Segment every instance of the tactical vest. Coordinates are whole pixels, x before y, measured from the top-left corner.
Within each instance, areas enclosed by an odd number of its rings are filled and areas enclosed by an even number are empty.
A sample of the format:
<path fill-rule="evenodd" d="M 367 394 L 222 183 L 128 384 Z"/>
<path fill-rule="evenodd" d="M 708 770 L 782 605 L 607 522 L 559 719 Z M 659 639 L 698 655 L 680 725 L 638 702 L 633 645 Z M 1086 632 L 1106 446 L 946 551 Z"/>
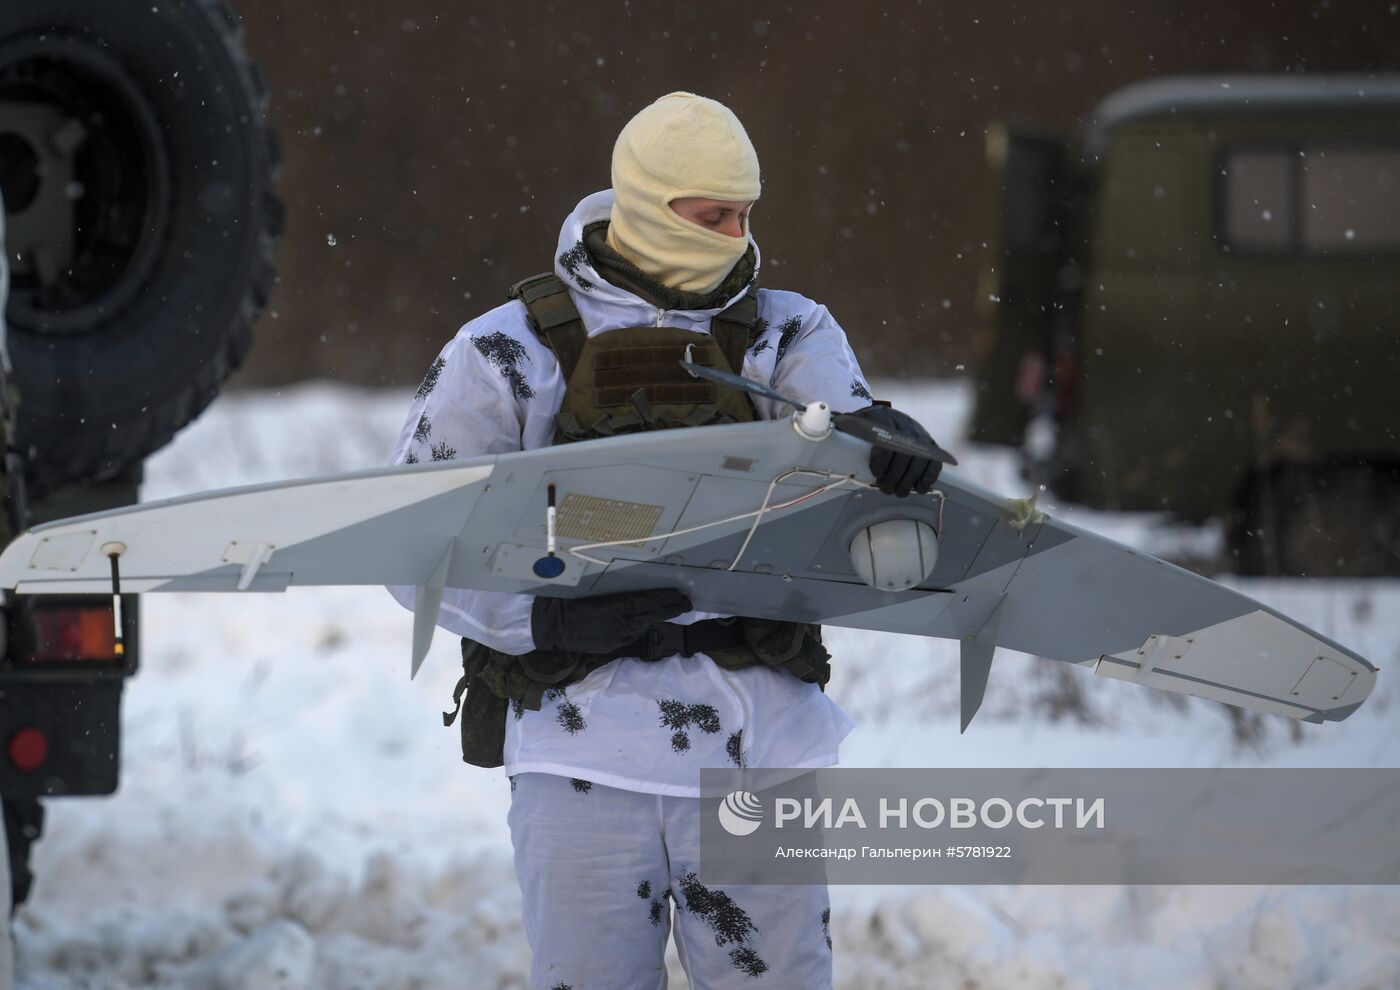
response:
<path fill-rule="evenodd" d="M 753 421 L 758 417 L 747 393 L 691 377 L 680 364 L 683 358 L 741 375 L 744 354 L 756 339 L 757 299 L 753 290 L 712 319 L 710 333 L 656 326 L 617 329 L 590 337 L 564 283 L 551 272 L 525 279 L 511 288 L 510 297 L 525 303 L 532 328 L 557 357 L 566 389 L 556 421 L 555 444 L 649 430 Z M 466 638 L 462 642 L 464 673 L 454 692 L 455 711 L 443 715 L 449 727 L 461 711 L 464 761 L 483 767 L 502 766 L 506 708 L 539 710 L 546 692 L 582 679 L 587 673 L 625 654 L 649 661 L 701 652 L 728 670 L 765 663 L 823 687 L 830 676 L 829 655 L 821 643 L 820 626 L 738 616 L 683 627 L 668 623 L 653 627 L 649 652 L 645 642 L 610 655 L 538 650 L 522 655 L 505 654 Z"/>
<path fill-rule="evenodd" d="M 623 328 L 590 337 L 563 282 L 550 272 L 521 281 L 510 289 L 510 297 L 525 303 L 534 330 L 557 357 L 567 388 L 556 421 L 555 444 L 648 430 L 752 421 L 758 417 L 746 392 L 720 388 L 711 381 L 691 377 L 679 364 L 688 351 L 693 362 L 741 374 L 744 353 L 752 343 L 757 319 L 757 297 L 752 291 L 713 318 L 709 333 L 660 326 Z"/>

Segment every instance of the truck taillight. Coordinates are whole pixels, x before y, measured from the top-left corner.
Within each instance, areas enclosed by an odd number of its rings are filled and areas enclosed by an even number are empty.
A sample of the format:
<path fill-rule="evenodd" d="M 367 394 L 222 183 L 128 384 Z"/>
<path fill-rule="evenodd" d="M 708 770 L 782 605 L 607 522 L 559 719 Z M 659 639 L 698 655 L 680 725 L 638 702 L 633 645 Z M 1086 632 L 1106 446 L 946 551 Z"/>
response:
<path fill-rule="evenodd" d="M 47 737 L 41 730 L 31 727 L 21 729 L 12 735 L 7 748 L 10 762 L 20 771 L 27 772 L 37 769 L 47 760 L 49 747 Z"/>
<path fill-rule="evenodd" d="M 1055 388 L 1055 403 L 1057 416 L 1063 420 L 1071 417 L 1075 410 L 1077 396 L 1074 377 L 1076 372 L 1074 358 L 1068 353 L 1059 353 L 1055 358 L 1053 377 Z"/>
<path fill-rule="evenodd" d="M 33 610 L 35 637 L 34 650 L 23 659 L 33 662 L 73 661 L 105 661 L 122 659 L 116 648 L 112 605 L 108 603 L 77 606 L 47 607 L 36 605 Z"/>
<path fill-rule="evenodd" d="M 1028 351 L 1021 358 L 1014 384 L 1014 396 L 1019 403 L 1028 409 L 1034 409 L 1038 399 L 1045 387 L 1047 363 L 1043 353 L 1039 351 Z"/>

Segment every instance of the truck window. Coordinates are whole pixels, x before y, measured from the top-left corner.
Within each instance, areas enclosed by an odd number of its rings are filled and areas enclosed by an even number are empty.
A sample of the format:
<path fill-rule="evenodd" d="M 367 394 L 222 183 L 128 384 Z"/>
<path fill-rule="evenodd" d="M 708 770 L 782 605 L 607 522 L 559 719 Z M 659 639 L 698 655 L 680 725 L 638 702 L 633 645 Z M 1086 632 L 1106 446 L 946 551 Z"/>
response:
<path fill-rule="evenodd" d="M 1305 254 L 1370 253 L 1400 249 L 1400 148 L 1345 149 L 1316 146 L 1266 148 L 1244 147 L 1227 150 L 1222 159 L 1218 211 L 1226 250 L 1242 254 Z"/>
<path fill-rule="evenodd" d="M 1293 243 L 1294 215 L 1293 174 L 1295 153 L 1284 149 L 1266 150 L 1240 149 L 1227 152 L 1223 166 L 1224 228 L 1225 242 L 1231 249 L 1260 252 L 1288 251 Z"/>
<path fill-rule="evenodd" d="M 1302 234 L 1305 250 L 1324 252 L 1400 248 L 1400 149 L 1354 150 L 1305 149 L 1302 159 L 1303 215 Z"/>

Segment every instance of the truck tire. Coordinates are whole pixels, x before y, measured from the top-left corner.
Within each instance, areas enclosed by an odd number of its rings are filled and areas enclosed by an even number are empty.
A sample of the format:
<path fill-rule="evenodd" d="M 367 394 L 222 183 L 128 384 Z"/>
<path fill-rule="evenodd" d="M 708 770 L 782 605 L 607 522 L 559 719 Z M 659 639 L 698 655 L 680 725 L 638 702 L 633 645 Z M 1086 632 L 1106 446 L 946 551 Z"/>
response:
<path fill-rule="evenodd" d="M 1354 464 L 1346 465 L 1284 465 L 1254 476 L 1231 542 L 1243 573 L 1270 576 L 1369 577 L 1400 576 L 1400 518 L 1394 510 L 1400 502 L 1400 466 Z"/>
<path fill-rule="evenodd" d="M 252 326 L 274 283 L 270 252 L 281 227 L 281 207 L 271 191 L 279 156 L 273 133 L 263 120 L 265 92 L 260 75 L 241 47 L 241 22 L 221 0 L 8 0 L 0 9 L 0 143 L 12 276 L 8 313 L 10 354 L 20 397 L 17 447 L 25 454 L 30 494 L 36 497 L 72 482 L 110 478 L 161 446 L 207 405 L 250 347 Z"/>

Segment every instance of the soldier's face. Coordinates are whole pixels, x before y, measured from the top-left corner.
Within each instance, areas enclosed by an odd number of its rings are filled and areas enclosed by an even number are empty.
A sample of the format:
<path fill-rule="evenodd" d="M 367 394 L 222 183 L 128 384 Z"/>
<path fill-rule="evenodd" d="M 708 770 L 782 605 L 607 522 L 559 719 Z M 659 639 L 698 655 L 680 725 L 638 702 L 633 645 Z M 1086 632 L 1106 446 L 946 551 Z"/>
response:
<path fill-rule="evenodd" d="M 736 238 L 748 236 L 748 218 L 752 202 L 727 201 L 702 197 L 683 197 L 671 201 L 670 205 L 673 211 L 682 218 L 699 226 Z"/>

